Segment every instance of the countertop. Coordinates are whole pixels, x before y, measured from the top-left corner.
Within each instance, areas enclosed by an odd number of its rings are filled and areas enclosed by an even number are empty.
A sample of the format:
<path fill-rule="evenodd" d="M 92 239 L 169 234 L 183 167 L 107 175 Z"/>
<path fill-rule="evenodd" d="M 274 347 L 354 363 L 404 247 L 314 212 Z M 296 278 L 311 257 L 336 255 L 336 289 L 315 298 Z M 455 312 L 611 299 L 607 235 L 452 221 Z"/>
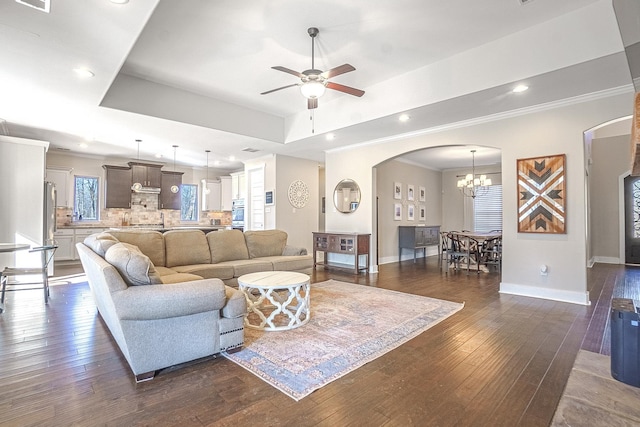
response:
<path fill-rule="evenodd" d="M 100 228 L 116 230 L 133 230 L 138 229 L 164 231 L 187 229 L 214 230 L 226 229 L 231 227 L 231 225 L 184 225 L 174 226 L 148 225 L 117 226 L 111 226 L 100 224 L 70 224 L 72 225 L 59 226 L 58 229 L 83 229 Z"/>

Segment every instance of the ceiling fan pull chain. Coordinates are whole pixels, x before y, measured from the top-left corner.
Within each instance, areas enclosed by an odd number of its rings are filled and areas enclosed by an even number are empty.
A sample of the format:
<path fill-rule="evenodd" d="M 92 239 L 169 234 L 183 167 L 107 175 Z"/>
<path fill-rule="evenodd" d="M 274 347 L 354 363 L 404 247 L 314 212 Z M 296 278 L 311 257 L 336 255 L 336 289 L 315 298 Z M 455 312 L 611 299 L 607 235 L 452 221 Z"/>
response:
<path fill-rule="evenodd" d="M 315 133 L 315 127 L 314 112 L 315 110 L 311 109 L 313 110 L 309 110 L 310 112 L 310 119 L 312 123 L 312 134 Z"/>

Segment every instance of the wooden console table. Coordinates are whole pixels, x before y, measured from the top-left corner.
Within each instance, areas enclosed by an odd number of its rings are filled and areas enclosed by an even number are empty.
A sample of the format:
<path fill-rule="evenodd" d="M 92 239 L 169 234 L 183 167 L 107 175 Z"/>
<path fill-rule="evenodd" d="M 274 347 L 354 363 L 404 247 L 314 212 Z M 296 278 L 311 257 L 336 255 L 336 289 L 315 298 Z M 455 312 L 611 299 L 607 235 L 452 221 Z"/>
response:
<path fill-rule="evenodd" d="M 425 258 L 426 258 L 426 246 L 439 246 L 440 242 L 440 225 L 436 226 L 399 226 L 399 261 L 402 261 L 402 249 L 404 248 L 413 249 L 414 263 L 416 262 L 416 249 L 423 249 Z"/>
<path fill-rule="evenodd" d="M 350 268 L 357 274 L 362 270 L 368 271 L 370 262 L 370 234 L 354 233 L 349 233 L 343 232 L 339 233 L 313 232 L 313 255 L 314 269 L 317 264 L 317 252 L 321 251 L 325 253 L 323 266 L 327 267 Z M 343 264 L 329 263 L 327 253 L 346 254 L 355 256 L 354 266 Z M 359 261 L 360 255 L 366 255 L 366 262 L 365 266 L 361 267 Z"/>

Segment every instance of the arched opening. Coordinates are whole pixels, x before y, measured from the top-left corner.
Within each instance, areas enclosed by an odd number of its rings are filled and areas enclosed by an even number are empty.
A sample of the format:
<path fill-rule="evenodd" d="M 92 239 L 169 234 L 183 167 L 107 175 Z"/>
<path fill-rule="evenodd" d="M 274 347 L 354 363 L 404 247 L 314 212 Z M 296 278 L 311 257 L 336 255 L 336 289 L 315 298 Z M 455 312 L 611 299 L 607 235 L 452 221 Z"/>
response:
<path fill-rule="evenodd" d="M 630 134 L 631 128 L 630 117 L 625 117 L 604 123 L 585 132 L 585 138 L 587 209 L 587 265 L 591 266 L 596 262 L 615 264 L 623 264 L 625 260 L 625 226 L 624 179 L 630 174 Z"/>
<path fill-rule="evenodd" d="M 501 149 L 474 145 L 442 145 L 407 152 L 381 162 L 374 167 L 375 197 L 374 229 L 377 241 L 377 253 L 378 265 L 411 258 L 414 255 L 399 248 L 399 226 L 439 226 L 441 231 L 464 230 L 478 231 L 483 227 L 482 222 L 487 216 L 480 214 L 487 201 L 499 194 L 500 206 L 496 223 L 501 224 L 490 229 L 501 228 L 502 220 L 502 170 Z M 487 186 L 478 187 L 478 197 L 473 197 L 469 194 L 464 194 L 458 186 L 458 181 L 465 178 L 469 174 L 474 174 L 478 179 L 482 175 L 491 180 L 491 188 Z M 418 257 L 438 255 L 438 247 L 431 245 L 424 251 L 419 253 Z"/>

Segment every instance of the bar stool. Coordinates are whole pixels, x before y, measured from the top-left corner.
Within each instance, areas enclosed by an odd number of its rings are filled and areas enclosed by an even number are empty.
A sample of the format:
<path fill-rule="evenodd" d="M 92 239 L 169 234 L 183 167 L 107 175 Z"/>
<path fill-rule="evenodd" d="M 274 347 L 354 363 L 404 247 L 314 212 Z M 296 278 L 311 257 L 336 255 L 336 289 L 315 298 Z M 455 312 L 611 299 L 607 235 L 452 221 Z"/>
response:
<path fill-rule="evenodd" d="M 42 288 L 44 292 L 44 296 L 45 304 L 47 304 L 49 299 L 48 267 L 54 256 L 55 252 L 58 247 L 57 245 L 48 245 L 32 248 L 29 253 L 41 252 L 41 266 L 29 268 L 15 267 L 5 267 L 0 274 L 0 314 L 5 310 L 5 298 L 6 292 L 12 291 L 40 289 L 40 287 L 33 286 L 42 283 Z M 9 278 L 14 278 L 18 276 L 35 275 L 39 274 L 42 278 L 42 282 L 31 282 L 9 283 Z M 28 286 L 23 288 L 21 286 Z M 6 289 L 9 287 L 13 289 Z"/>

